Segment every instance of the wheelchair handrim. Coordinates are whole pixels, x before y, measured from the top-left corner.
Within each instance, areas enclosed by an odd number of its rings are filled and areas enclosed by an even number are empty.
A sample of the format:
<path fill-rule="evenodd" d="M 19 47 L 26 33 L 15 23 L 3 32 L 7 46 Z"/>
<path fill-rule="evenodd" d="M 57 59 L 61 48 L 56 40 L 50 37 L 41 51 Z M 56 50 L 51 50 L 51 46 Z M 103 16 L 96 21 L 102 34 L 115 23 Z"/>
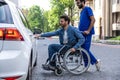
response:
<path fill-rule="evenodd" d="M 68 69 L 68 66 L 66 64 L 66 57 L 72 52 L 69 50 L 67 51 L 64 57 L 64 61 L 63 61 L 66 69 L 67 71 L 73 74 L 81 74 L 87 70 L 88 70 L 88 69 L 90 65 L 90 57 L 88 53 L 85 49 L 81 48 L 77 49 L 81 51 L 82 51 L 86 54 L 88 59 L 88 63 L 86 67 L 84 68 L 82 68 L 84 69 L 78 72 L 74 72 L 74 70 L 76 70 L 79 66 L 80 68 L 80 65 L 73 69 Z"/>

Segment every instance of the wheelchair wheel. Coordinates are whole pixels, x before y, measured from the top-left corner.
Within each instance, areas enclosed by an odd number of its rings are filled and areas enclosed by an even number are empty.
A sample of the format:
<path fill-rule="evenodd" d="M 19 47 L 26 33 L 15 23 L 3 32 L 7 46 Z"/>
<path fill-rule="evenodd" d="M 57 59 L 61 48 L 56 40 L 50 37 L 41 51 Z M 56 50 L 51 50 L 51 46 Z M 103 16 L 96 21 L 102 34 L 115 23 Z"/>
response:
<path fill-rule="evenodd" d="M 62 76 L 64 73 L 63 69 L 57 68 L 57 70 L 56 68 L 54 72 L 56 76 Z"/>
<path fill-rule="evenodd" d="M 65 67 L 67 70 L 69 72 L 73 74 L 81 74 L 87 70 L 89 68 L 90 64 L 90 57 L 88 53 L 85 49 L 81 48 L 80 48 L 74 53 L 73 53 L 69 50 L 67 51 L 65 55 L 63 61 L 64 59 L 63 63 L 64 62 Z"/>

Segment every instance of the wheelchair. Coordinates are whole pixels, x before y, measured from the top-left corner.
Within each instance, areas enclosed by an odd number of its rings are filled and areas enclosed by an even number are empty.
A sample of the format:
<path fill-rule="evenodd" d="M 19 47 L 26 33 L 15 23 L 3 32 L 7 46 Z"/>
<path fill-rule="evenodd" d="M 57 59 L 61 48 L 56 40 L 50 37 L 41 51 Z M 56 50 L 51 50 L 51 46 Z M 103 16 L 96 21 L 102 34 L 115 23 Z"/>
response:
<path fill-rule="evenodd" d="M 77 49 L 74 53 L 69 50 L 69 49 L 65 51 L 64 48 L 65 50 L 66 45 L 64 45 L 59 51 L 54 54 L 53 55 L 51 59 L 46 61 L 45 65 L 46 64 L 49 62 L 53 61 L 54 57 L 55 59 L 55 61 L 56 65 L 54 70 L 51 71 L 54 71 L 55 75 L 58 76 L 62 76 L 64 73 L 64 71 L 68 71 L 70 73 L 77 75 L 84 73 L 89 68 L 90 64 L 90 57 L 88 53 L 85 49 L 81 48 L 81 47 Z"/>

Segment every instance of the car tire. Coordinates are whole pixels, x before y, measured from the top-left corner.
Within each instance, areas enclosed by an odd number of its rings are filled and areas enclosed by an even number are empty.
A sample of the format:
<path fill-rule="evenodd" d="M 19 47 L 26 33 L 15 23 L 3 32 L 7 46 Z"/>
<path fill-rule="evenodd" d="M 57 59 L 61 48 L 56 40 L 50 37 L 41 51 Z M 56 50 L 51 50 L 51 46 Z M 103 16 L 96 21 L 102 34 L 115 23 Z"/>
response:
<path fill-rule="evenodd" d="M 36 55 L 36 59 L 34 64 L 33 67 L 36 67 L 37 65 L 37 57 Z"/>
<path fill-rule="evenodd" d="M 38 66 L 37 65 L 37 57 L 34 64 L 34 67 Z"/>
<path fill-rule="evenodd" d="M 32 76 L 31 78 L 32 74 L 32 60 L 30 59 L 28 70 L 27 79 L 25 80 L 32 80 Z"/>

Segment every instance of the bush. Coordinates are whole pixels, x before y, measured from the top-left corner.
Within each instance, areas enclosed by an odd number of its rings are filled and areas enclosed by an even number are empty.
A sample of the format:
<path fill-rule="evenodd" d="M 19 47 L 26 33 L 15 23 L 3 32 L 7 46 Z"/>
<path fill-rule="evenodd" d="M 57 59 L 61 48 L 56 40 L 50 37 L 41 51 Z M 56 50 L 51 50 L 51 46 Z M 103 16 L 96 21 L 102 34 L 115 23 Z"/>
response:
<path fill-rule="evenodd" d="M 120 36 L 118 36 L 114 38 L 111 38 L 111 40 L 120 40 Z"/>

